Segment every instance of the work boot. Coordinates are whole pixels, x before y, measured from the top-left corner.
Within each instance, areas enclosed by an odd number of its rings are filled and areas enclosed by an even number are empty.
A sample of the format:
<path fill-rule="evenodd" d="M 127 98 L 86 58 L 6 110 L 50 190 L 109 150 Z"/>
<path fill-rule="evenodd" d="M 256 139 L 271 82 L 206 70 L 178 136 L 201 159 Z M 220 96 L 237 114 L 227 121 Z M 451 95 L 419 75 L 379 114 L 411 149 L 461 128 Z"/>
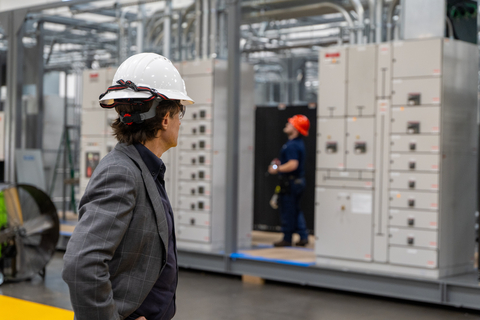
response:
<path fill-rule="evenodd" d="M 274 247 L 283 247 L 292 246 L 291 242 L 287 242 L 287 241 L 282 240 L 277 242 L 273 243 Z"/>
<path fill-rule="evenodd" d="M 296 246 L 300 246 L 305 247 L 308 243 L 308 239 L 300 239 L 299 241 L 295 243 Z"/>

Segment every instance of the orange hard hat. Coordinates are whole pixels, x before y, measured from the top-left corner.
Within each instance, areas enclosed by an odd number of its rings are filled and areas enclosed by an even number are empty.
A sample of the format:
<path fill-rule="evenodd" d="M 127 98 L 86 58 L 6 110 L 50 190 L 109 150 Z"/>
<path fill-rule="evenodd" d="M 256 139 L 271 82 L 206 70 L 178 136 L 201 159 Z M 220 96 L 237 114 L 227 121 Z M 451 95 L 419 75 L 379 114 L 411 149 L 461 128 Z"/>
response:
<path fill-rule="evenodd" d="M 308 136 L 308 131 L 310 126 L 310 122 L 308 118 L 306 116 L 302 115 L 296 115 L 288 119 L 288 122 L 294 126 L 297 131 L 301 134 L 305 136 Z"/>

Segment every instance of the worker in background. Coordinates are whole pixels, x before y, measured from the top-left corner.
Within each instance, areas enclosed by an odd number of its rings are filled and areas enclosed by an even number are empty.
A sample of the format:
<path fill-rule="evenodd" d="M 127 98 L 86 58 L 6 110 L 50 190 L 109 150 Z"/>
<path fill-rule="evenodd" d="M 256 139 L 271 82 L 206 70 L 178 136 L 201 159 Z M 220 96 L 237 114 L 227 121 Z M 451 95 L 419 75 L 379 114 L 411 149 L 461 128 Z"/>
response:
<path fill-rule="evenodd" d="M 305 166 L 306 152 L 304 142 L 301 136 L 308 136 L 308 132 L 310 125 L 308 118 L 303 115 L 296 115 L 289 119 L 282 131 L 288 135 L 288 140 L 283 146 L 280 153 L 280 159 L 274 159 L 268 169 L 269 174 L 278 174 L 280 181 L 279 185 L 281 189 L 278 200 L 281 216 L 282 231 L 284 234 L 283 240 L 274 243 L 274 247 L 280 247 L 291 246 L 293 233 L 299 233 L 300 239 L 295 245 L 300 246 L 304 246 L 308 244 L 308 235 L 306 229 L 306 225 L 305 218 L 300 206 L 300 200 L 305 188 Z"/>
<path fill-rule="evenodd" d="M 118 142 L 114 149 L 103 158 L 95 169 L 79 205 L 79 221 L 67 246 L 64 258 L 64 269 L 62 275 L 69 287 L 72 306 L 77 320 L 115 320 L 119 319 L 160 320 L 173 318 L 176 310 L 175 298 L 178 276 L 176 243 L 172 208 L 165 190 L 164 177 L 166 168 L 161 159 L 162 154 L 177 144 L 178 132 L 185 110 L 185 105 L 194 103 L 192 99 L 188 97 L 183 80 L 171 61 L 160 55 L 152 53 L 142 53 L 130 57 L 121 64 L 114 77 L 114 83 L 100 98 L 100 105 L 104 108 L 115 108 L 119 116 L 112 126 L 114 134 Z"/>

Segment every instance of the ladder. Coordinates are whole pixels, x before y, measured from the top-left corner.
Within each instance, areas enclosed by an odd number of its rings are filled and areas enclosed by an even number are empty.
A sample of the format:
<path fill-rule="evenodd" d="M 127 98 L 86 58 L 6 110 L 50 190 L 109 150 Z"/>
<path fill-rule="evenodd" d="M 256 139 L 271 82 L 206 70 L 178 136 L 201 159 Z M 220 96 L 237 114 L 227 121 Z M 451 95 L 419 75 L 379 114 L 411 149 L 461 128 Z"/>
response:
<path fill-rule="evenodd" d="M 48 193 L 51 198 L 54 191 L 57 178 L 57 173 L 63 173 L 63 191 L 62 195 L 63 211 L 62 219 L 66 221 L 66 215 L 67 205 L 66 200 L 66 193 L 67 185 L 70 185 L 70 200 L 68 209 L 71 209 L 75 214 L 77 213 L 75 197 L 75 185 L 79 183 L 79 180 L 76 175 L 71 146 L 70 130 L 79 130 L 78 126 L 68 126 L 67 124 L 64 128 L 57 153 L 52 179 L 48 192 Z M 63 154 L 63 164 L 61 162 Z"/>

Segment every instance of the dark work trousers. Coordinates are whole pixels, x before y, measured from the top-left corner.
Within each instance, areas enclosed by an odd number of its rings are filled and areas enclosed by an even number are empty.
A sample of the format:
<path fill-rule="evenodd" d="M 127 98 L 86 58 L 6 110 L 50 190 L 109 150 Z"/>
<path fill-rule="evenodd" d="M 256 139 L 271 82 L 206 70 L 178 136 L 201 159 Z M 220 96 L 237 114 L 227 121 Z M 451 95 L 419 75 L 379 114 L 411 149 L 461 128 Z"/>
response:
<path fill-rule="evenodd" d="M 303 212 L 300 207 L 300 200 L 305 188 L 305 178 L 290 180 L 289 192 L 280 195 L 280 199 L 279 204 L 281 216 L 282 230 L 284 234 L 284 241 L 288 242 L 292 242 L 292 234 L 297 232 L 302 240 L 308 240 L 308 235 L 306 229 L 306 221 Z"/>

